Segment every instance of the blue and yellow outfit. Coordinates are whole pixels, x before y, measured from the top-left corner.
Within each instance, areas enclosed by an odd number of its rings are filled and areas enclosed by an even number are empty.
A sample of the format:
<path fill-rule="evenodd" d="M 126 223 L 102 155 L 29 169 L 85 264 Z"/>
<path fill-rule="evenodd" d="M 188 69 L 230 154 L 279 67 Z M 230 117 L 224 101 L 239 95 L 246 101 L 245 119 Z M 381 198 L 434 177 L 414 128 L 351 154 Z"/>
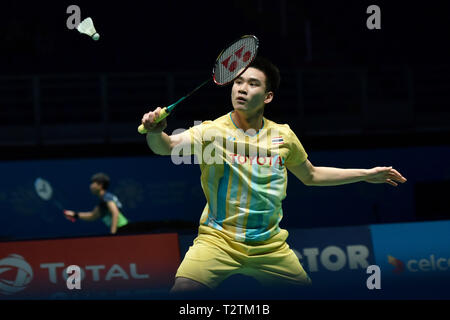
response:
<path fill-rule="evenodd" d="M 201 183 L 207 202 L 200 219 L 199 234 L 190 248 L 178 270 L 176 276 L 190 278 L 211 288 L 215 287 L 227 277 L 235 273 L 240 273 L 252 276 L 262 283 L 276 283 L 309 284 L 310 280 L 294 253 L 285 242 L 289 232 L 278 227 L 283 215 L 282 200 L 286 197 L 287 177 L 286 165 L 302 164 L 307 158 L 307 154 L 293 131 L 286 125 L 280 125 L 263 117 L 263 127 L 257 132 L 244 132 L 235 125 L 230 113 L 212 121 L 207 121 L 184 132 L 191 140 L 191 151 L 197 156 L 201 171 Z"/>

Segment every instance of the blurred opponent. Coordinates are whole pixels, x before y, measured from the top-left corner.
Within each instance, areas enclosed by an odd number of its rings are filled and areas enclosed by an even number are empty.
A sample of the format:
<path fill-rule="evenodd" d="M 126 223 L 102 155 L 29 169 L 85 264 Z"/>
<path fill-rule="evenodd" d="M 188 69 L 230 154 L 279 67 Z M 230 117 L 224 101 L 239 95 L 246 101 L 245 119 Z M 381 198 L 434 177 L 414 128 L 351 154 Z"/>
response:
<path fill-rule="evenodd" d="M 104 173 L 97 173 L 92 176 L 90 187 L 91 192 L 99 198 L 99 203 L 92 211 L 84 212 L 77 212 L 70 210 L 64 210 L 64 214 L 69 220 L 80 219 L 87 221 L 93 221 L 101 218 L 105 225 L 109 228 L 110 234 L 120 233 L 120 231 L 125 230 L 125 227 L 128 223 L 128 221 L 121 211 L 122 209 L 122 205 L 117 196 L 107 191 L 110 184 L 110 177 Z"/>

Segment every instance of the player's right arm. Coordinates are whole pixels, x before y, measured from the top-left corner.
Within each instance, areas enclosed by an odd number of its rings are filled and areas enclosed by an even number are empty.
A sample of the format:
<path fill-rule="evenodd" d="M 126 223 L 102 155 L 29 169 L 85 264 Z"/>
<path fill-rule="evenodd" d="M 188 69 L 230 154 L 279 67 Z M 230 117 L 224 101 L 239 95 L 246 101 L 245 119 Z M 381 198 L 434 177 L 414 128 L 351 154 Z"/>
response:
<path fill-rule="evenodd" d="M 99 218 L 100 216 L 100 211 L 98 206 L 96 206 L 92 211 L 86 212 L 75 212 L 71 210 L 64 210 L 65 217 L 66 216 L 68 219 L 73 218 L 78 218 L 87 221 L 93 221 Z"/>
<path fill-rule="evenodd" d="M 190 145 L 191 141 L 188 135 L 177 134 L 175 135 L 170 135 L 170 136 L 162 131 L 167 127 L 167 123 L 166 119 L 164 119 L 158 123 L 154 123 L 154 119 L 158 118 L 161 108 L 159 107 L 152 111 L 147 113 L 143 115 L 142 122 L 143 125 L 147 131 L 146 139 L 149 147 L 155 154 L 164 155 L 170 155 L 174 147 L 179 146 L 186 145 Z"/>

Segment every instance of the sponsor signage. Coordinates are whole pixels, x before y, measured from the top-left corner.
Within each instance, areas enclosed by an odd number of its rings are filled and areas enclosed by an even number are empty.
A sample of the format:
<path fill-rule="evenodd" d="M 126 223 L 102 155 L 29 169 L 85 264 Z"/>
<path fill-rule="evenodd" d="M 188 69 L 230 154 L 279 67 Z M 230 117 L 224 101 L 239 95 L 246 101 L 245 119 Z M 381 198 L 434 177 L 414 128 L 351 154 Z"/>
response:
<path fill-rule="evenodd" d="M 289 230 L 289 236 L 287 242 L 297 255 L 304 269 L 310 276 L 314 285 L 336 286 L 340 287 L 354 284 L 359 287 L 364 286 L 367 278 L 366 270 L 369 265 L 373 265 L 375 261 L 374 257 L 370 231 L 368 226 L 359 226 L 355 227 L 326 228 L 310 229 L 293 229 Z"/>
<path fill-rule="evenodd" d="M 450 279 L 450 221 L 436 221 L 438 222 L 406 223 L 375 225 L 370 226 L 373 238 L 373 242 L 376 262 L 384 272 L 382 273 L 384 277 L 390 281 L 408 281 L 412 279 L 426 279 L 430 280 L 437 279 Z"/>
<path fill-rule="evenodd" d="M 52 297 L 52 295 L 72 291 L 68 288 L 67 280 L 72 274 L 66 270 L 69 266 L 74 265 L 80 267 L 80 289 L 72 290 L 86 293 L 109 292 L 128 290 L 168 290 L 173 283 L 175 274 L 180 262 L 178 235 L 174 234 L 164 234 L 79 238 L 68 239 L 10 242 L 0 242 L 0 298 L 41 297 Z"/>

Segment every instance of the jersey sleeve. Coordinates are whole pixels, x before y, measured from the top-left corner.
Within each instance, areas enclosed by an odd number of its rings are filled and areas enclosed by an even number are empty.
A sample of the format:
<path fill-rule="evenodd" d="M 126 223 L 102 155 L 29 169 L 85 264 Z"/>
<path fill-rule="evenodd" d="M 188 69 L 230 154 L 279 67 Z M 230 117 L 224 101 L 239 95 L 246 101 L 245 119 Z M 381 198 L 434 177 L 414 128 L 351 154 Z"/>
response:
<path fill-rule="evenodd" d="M 305 150 L 303 146 L 294 132 L 288 126 L 289 134 L 288 136 L 289 138 L 288 144 L 289 148 L 289 152 L 286 161 L 286 165 L 289 166 L 298 165 L 304 162 L 308 157 L 308 155 Z"/>
<path fill-rule="evenodd" d="M 109 192 L 106 192 L 103 197 L 103 201 L 105 204 L 106 207 L 106 203 L 111 201 L 115 203 L 119 210 L 120 209 L 122 208 L 122 205 L 117 196 Z"/>
<path fill-rule="evenodd" d="M 208 128 L 212 121 L 205 121 L 200 124 L 195 125 L 186 130 L 179 134 L 182 136 L 182 141 L 190 141 L 190 148 L 188 148 L 190 152 L 189 154 L 197 155 L 198 156 L 202 154 L 203 147 L 204 143 L 204 131 Z M 184 152 L 182 153 L 185 155 L 188 153 Z"/>

